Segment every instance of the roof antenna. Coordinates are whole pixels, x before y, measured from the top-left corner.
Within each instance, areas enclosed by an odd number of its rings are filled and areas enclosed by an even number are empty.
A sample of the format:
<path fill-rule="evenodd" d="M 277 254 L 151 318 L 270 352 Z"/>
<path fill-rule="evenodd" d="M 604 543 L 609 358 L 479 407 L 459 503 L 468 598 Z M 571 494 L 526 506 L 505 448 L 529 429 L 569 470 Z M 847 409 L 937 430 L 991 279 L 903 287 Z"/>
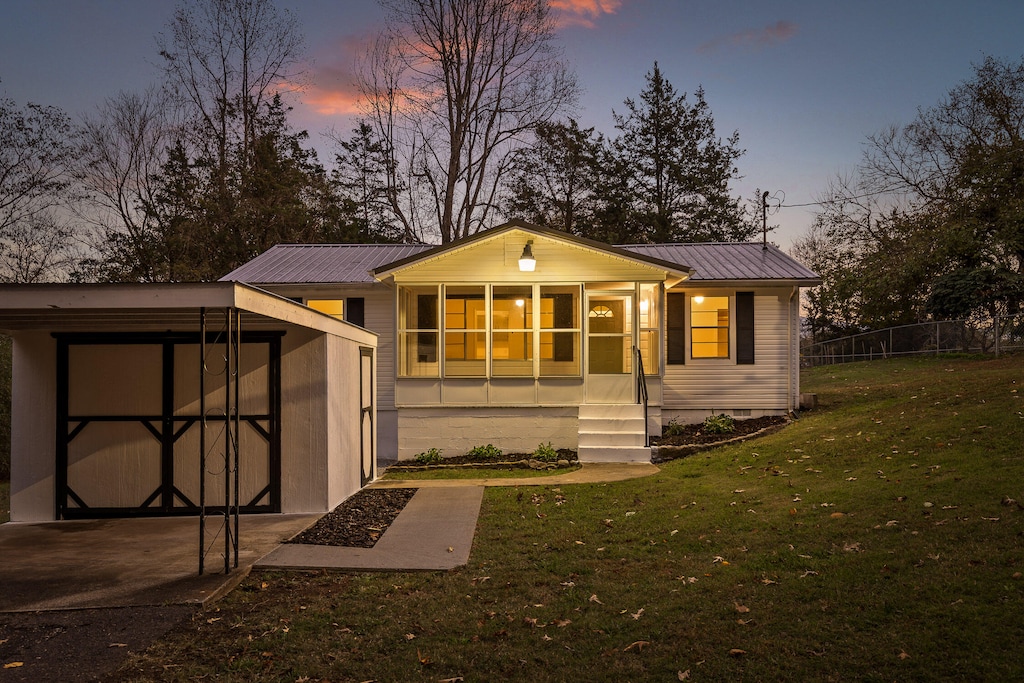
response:
<path fill-rule="evenodd" d="M 762 221 L 763 239 L 762 250 L 767 251 L 767 227 L 766 223 L 767 209 L 767 199 L 769 195 L 769 191 L 764 191 L 762 197 Z"/>

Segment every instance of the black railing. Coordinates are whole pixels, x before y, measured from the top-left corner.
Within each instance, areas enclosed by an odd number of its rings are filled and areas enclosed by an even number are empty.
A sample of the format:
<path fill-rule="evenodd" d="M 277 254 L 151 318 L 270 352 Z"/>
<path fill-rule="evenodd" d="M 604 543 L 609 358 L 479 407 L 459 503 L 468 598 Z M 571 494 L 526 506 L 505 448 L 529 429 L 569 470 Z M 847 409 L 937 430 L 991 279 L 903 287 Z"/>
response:
<path fill-rule="evenodd" d="M 645 442 L 645 446 L 649 446 L 648 413 L 648 392 L 645 373 L 643 364 L 642 355 L 638 347 L 633 346 L 634 363 L 636 382 L 636 402 L 643 405 L 643 409 Z"/>

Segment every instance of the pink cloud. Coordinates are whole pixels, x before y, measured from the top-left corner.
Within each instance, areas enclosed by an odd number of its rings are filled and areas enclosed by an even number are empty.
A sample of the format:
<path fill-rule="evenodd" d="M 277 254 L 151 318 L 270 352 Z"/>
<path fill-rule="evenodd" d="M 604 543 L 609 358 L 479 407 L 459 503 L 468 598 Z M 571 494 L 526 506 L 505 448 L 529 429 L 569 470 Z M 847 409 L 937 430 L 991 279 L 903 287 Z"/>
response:
<path fill-rule="evenodd" d="M 751 29 L 727 36 L 714 39 L 699 46 L 697 50 L 702 53 L 712 52 L 723 47 L 737 47 L 743 49 L 758 50 L 770 47 L 787 41 L 798 33 L 798 25 L 792 22 L 781 20 L 774 24 L 758 29 Z"/>
<path fill-rule="evenodd" d="M 615 14 L 622 5 L 622 0 L 551 0 L 551 6 L 557 13 L 556 17 L 559 27 L 574 26 L 581 26 L 587 28 L 594 28 L 597 20 L 606 15 Z"/>
<path fill-rule="evenodd" d="M 353 115 L 359 112 L 358 106 L 360 97 L 356 83 L 356 72 L 358 61 L 365 54 L 372 39 L 365 36 L 346 36 L 325 49 L 319 50 L 315 60 L 308 68 L 309 79 L 303 90 L 302 101 L 311 111 L 324 116 Z"/>

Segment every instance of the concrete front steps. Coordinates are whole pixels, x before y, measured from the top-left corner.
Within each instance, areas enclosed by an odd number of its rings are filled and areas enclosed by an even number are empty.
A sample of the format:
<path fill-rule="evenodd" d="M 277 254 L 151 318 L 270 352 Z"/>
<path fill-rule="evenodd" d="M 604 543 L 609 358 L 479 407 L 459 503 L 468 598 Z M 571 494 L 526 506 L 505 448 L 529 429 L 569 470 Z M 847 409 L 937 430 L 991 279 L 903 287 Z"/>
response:
<path fill-rule="evenodd" d="M 643 406 L 639 404 L 619 404 L 611 405 L 589 404 L 579 406 L 578 427 L 578 457 L 580 462 L 651 462 L 651 451 L 645 442 L 645 418 Z"/>

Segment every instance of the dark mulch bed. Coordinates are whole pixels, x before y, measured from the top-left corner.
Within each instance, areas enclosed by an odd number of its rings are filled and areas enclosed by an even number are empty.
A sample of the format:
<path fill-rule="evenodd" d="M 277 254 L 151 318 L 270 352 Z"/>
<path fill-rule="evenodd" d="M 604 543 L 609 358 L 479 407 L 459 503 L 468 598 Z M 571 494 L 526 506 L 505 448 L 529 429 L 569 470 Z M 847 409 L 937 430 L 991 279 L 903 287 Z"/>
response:
<path fill-rule="evenodd" d="M 652 445 L 674 445 L 715 444 L 736 438 L 753 434 L 768 427 L 785 425 L 789 419 L 783 416 L 766 416 L 764 417 L 734 420 L 734 431 L 727 433 L 705 433 L 703 429 L 703 423 L 684 425 L 682 433 L 670 436 L 655 437 L 651 439 Z"/>
<path fill-rule="evenodd" d="M 417 489 L 364 489 L 358 492 L 321 518 L 309 528 L 293 538 L 288 543 L 347 547 L 372 548 L 413 496 Z"/>
<path fill-rule="evenodd" d="M 531 454 L 519 453 L 517 454 L 504 454 L 491 458 L 474 455 L 465 455 L 446 457 L 440 462 L 435 464 L 423 464 L 414 460 L 399 462 L 388 467 L 389 471 L 396 470 L 417 470 L 450 467 L 480 467 L 500 469 L 528 469 L 533 456 Z M 547 463 L 548 467 L 572 466 L 578 463 L 577 451 L 572 449 L 557 449 L 558 462 Z"/>

